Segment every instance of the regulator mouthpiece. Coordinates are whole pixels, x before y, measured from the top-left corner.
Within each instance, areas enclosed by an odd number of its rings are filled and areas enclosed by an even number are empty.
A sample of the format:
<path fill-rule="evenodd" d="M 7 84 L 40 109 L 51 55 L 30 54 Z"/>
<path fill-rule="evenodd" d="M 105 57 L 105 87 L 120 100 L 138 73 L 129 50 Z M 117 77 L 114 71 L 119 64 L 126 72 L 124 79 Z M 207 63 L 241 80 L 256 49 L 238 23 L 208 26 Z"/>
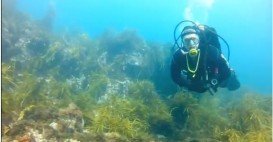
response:
<path fill-rule="evenodd" d="M 189 55 L 192 57 L 196 57 L 198 53 L 198 50 L 195 48 L 193 48 L 189 50 Z"/>

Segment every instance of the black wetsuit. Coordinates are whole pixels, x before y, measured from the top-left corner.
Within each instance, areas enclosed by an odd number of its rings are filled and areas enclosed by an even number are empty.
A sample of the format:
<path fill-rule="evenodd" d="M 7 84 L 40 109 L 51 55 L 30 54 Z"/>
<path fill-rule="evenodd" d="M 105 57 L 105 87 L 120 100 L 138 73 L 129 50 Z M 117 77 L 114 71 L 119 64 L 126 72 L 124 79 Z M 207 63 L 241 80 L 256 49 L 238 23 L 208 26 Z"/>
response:
<path fill-rule="evenodd" d="M 171 64 L 171 76 L 173 81 L 181 87 L 185 87 L 192 91 L 195 91 L 201 93 L 205 92 L 211 86 L 215 91 L 219 85 L 221 87 L 226 87 L 230 90 L 234 90 L 240 88 L 240 83 L 236 78 L 234 72 L 230 70 L 228 63 L 224 57 L 221 53 L 220 48 L 216 48 L 215 46 L 220 46 L 218 38 L 211 38 L 215 43 L 214 45 L 210 44 L 205 44 L 204 38 L 201 36 L 199 45 L 200 53 L 200 57 L 199 64 L 197 70 L 194 74 L 188 71 L 187 61 L 186 56 L 188 56 L 188 62 L 191 70 L 194 70 L 196 66 L 196 62 L 197 58 L 196 57 L 194 61 L 189 55 L 183 53 L 181 49 L 176 50 L 173 57 Z M 212 85 L 211 82 L 214 79 L 218 80 L 216 85 Z M 229 79 L 232 78 L 232 82 L 231 79 Z"/>

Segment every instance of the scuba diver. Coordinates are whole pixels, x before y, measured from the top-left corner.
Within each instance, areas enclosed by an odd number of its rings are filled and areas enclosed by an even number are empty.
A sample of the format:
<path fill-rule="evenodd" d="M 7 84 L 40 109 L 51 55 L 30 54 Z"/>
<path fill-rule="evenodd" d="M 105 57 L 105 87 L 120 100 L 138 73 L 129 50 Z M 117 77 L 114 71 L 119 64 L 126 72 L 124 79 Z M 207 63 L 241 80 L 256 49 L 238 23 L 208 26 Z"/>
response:
<path fill-rule="evenodd" d="M 226 44 L 228 48 L 228 59 L 229 57 L 229 47 L 226 41 L 222 37 L 217 34 L 215 29 L 211 27 L 204 25 L 198 25 L 192 21 L 186 20 L 180 22 L 176 27 L 174 33 L 175 43 L 174 47 L 177 46 L 178 48 L 174 53 L 172 58 L 171 65 L 171 75 L 172 79 L 175 83 L 181 87 L 185 87 L 189 89 L 188 90 L 197 92 L 202 93 L 208 90 L 212 95 L 216 92 L 218 87 L 225 87 L 229 90 L 235 90 L 240 87 L 240 83 L 237 79 L 234 70 L 230 68 L 228 62 L 225 58 L 221 51 L 221 46 L 218 37 L 222 39 Z M 176 37 L 176 32 L 178 27 L 185 22 L 190 22 L 194 25 L 190 26 L 185 26 L 182 31 L 178 37 Z"/>

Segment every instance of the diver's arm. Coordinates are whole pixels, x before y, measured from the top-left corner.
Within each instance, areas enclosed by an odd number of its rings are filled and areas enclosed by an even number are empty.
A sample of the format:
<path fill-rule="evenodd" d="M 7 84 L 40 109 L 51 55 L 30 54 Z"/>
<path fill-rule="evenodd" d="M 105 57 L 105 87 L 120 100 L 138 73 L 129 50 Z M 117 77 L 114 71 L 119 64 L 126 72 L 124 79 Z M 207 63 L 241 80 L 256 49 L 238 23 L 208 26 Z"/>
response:
<path fill-rule="evenodd" d="M 174 55 L 171 63 L 171 77 L 173 81 L 181 87 L 188 87 L 190 83 L 189 82 L 189 81 L 186 76 L 182 75 L 181 72 L 182 68 L 182 64 L 181 60 L 182 53 L 178 53 L 180 52 L 182 52 L 178 50 Z"/>
<path fill-rule="evenodd" d="M 228 79 L 231 74 L 231 70 L 230 69 L 229 64 L 223 54 L 222 53 L 219 57 L 218 55 L 218 64 L 219 74 L 218 81 L 221 82 Z"/>
<path fill-rule="evenodd" d="M 178 65 L 176 65 L 175 61 L 172 61 L 171 68 L 171 72 L 172 80 L 181 87 L 186 87 L 188 90 L 193 91 L 200 93 L 202 93 L 206 91 L 206 88 L 203 87 L 203 83 L 199 82 L 192 83 L 188 78 L 187 80 L 187 76 L 182 72 L 181 74 L 181 67 L 180 69 Z"/>
<path fill-rule="evenodd" d="M 187 87 L 189 86 L 189 82 L 186 78 L 186 77 L 181 75 L 181 69 L 179 69 L 178 65 L 175 64 L 173 60 L 172 62 L 171 67 L 171 76 L 173 81 L 181 87 Z"/>
<path fill-rule="evenodd" d="M 220 74 L 219 79 L 221 83 L 222 81 L 222 86 L 225 87 L 227 87 L 228 90 L 235 90 L 239 88 L 240 87 L 240 83 L 236 76 L 235 71 L 229 67 L 229 65 L 227 61 L 224 57 L 225 56 L 221 55 L 218 63 L 219 65 L 219 72 Z"/>

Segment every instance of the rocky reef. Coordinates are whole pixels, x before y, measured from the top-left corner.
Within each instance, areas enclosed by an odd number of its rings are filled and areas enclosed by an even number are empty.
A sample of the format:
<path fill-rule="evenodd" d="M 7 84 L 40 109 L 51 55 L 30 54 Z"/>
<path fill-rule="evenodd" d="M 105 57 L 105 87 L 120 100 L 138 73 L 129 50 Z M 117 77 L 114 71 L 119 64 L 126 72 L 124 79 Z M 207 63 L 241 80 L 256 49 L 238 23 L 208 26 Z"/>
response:
<path fill-rule="evenodd" d="M 64 33 L 55 33 L 50 29 L 52 24 L 47 22 L 48 27 L 32 19 L 27 15 L 17 11 L 15 7 L 16 0 L 4 0 L 2 15 L 2 73 L 2 83 L 1 134 L 3 142 L 14 141 L 22 142 L 39 141 L 63 141 L 72 142 L 76 141 L 119 142 L 141 141 L 160 142 L 184 141 L 188 142 L 199 141 L 227 141 L 231 142 L 244 141 L 257 141 L 261 142 L 272 141 L 272 97 L 258 94 L 247 90 L 239 90 L 232 93 L 222 89 L 214 97 L 207 93 L 201 94 L 180 90 L 174 85 L 169 76 L 170 50 L 173 45 L 150 42 L 142 38 L 135 30 L 113 31 L 108 31 L 95 38 L 91 38 L 85 33 L 80 31 L 76 34 Z"/>

